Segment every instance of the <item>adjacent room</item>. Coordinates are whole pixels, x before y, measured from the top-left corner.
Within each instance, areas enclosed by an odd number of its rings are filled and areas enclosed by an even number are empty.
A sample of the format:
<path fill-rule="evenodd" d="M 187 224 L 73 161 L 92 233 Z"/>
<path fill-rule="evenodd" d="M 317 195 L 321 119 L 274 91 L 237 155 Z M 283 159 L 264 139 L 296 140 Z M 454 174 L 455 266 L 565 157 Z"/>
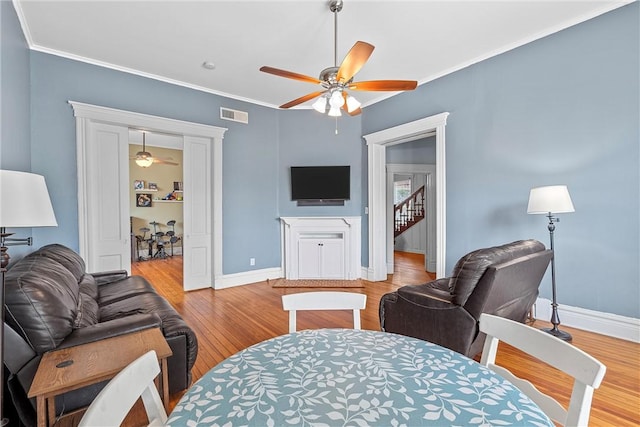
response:
<path fill-rule="evenodd" d="M 0 229 L 3 320 L 0 425 L 32 426 L 153 425 L 561 425 L 636 426 L 640 422 L 640 3 L 632 0 L 476 2 L 333 0 L 286 1 L 92 2 L 6 0 L 0 2 Z"/>

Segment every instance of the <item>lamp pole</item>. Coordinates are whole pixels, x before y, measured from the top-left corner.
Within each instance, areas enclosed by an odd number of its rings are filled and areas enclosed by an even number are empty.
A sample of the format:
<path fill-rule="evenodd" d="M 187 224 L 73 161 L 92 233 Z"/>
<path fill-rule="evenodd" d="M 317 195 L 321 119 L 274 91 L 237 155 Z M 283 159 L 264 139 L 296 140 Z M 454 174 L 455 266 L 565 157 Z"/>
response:
<path fill-rule="evenodd" d="M 550 248 L 553 252 L 551 260 L 552 299 L 552 315 L 550 320 L 553 325 L 553 328 L 543 328 L 542 330 L 556 337 L 569 342 L 572 340 L 572 336 L 568 333 L 560 330 L 558 327 L 560 321 L 557 308 L 558 308 L 556 291 L 555 266 L 554 233 L 555 229 L 555 222 L 559 222 L 559 218 L 554 217 L 550 211 L 547 216 L 549 220 L 548 228 L 550 236 Z"/>

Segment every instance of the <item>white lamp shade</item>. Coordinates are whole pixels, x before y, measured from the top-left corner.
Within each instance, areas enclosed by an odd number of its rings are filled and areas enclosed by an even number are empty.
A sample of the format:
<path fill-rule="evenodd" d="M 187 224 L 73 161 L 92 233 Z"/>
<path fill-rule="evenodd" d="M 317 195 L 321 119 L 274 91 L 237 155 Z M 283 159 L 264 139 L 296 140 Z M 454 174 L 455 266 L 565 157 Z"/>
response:
<path fill-rule="evenodd" d="M 152 165 L 154 160 L 151 154 L 143 151 L 144 152 L 137 152 L 135 161 L 137 165 L 144 168 L 149 167 Z"/>
<path fill-rule="evenodd" d="M 554 186 L 548 186 L 533 188 L 530 190 L 530 194 L 527 212 L 529 214 L 569 213 L 575 211 L 573 204 L 566 185 L 556 185 Z"/>
<path fill-rule="evenodd" d="M 325 113 L 327 104 L 327 98 L 323 96 L 322 96 L 316 100 L 312 105 L 313 108 L 317 111 L 321 113 Z"/>
<path fill-rule="evenodd" d="M 354 111 L 360 107 L 361 103 L 356 99 L 352 96 L 350 95 L 346 97 L 347 111 L 350 113 Z"/>
<path fill-rule="evenodd" d="M 45 181 L 43 176 L 31 173 L 5 170 L 0 170 L 0 227 L 13 228 L 25 228 L 47 226 L 57 226 L 56 220 Z"/>

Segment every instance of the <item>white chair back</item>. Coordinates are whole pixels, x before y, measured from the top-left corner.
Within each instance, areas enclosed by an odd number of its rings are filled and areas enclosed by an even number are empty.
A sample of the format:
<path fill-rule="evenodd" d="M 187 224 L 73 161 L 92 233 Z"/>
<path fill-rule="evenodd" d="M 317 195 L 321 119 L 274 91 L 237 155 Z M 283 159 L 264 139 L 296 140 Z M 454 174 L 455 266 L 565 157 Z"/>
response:
<path fill-rule="evenodd" d="M 500 317 L 483 313 L 480 317 L 480 331 L 487 335 L 482 354 L 481 363 L 502 376 L 516 386 L 533 401 L 554 421 L 566 426 L 588 426 L 593 390 L 599 388 L 607 367 L 588 354 L 570 344 L 547 333 L 524 324 Z M 499 341 L 503 341 L 512 346 L 532 356 L 573 377 L 574 383 L 568 410 L 554 399 L 538 390 L 532 383 L 516 376 L 505 368 L 495 365 L 496 354 Z"/>
<path fill-rule="evenodd" d="M 160 371 L 156 352 L 152 350 L 135 360 L 115 376 L 101 391 L 86 411 L 78 425 L 81 427 L 116 426 L 121 424 L 138 399 L 142 399 L 149 421 L 149 426 L 164 425 L 167 420 L 167 415 L 154 382 Z"/>
<path fill-rule="evenodd" d="M 308 292 L 285 295 L 282 296 L 283 309 L 289 312 L 289 332 L 295 332 L 297 327 L 296 311 L 300 310 L 353 310 L 353 315 L 354 329 L 361 329 L 361 325 L 360 310 L 364 309 L 366 304 L 366 295 L 357 293 L 321 291 L 319 292 Z"/>

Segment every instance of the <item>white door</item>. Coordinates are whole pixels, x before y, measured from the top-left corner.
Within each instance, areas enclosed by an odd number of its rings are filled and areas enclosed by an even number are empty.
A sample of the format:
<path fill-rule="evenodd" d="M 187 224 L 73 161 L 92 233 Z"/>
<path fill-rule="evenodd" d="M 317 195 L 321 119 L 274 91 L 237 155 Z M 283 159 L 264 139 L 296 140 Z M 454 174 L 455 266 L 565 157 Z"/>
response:
<path fill-rule="evenodd" d="M 298 241 L 298 278 L 303 279 L 318 279 L 322 278 L 321 263 L 321 250 L 322 240 L 318 239 L 303 238 Z"/>
<path fill-rule="evenodd" d="M 129 153 L 128 128 L 94 122 L 89 125 L 89 139 L 86 150 L 88 172 L 87 177 L 87 224 L 88 244 L 87 271 L 94 272 L 124 269 L 130 272 L 131 268 L 130 239 L 129 200 L 128 181 L 129 183 L 128 157 Z"/>
<path fill-rule="evenodd" d="M 212 247 L 211 215 L 212 209 L 211 160 L 212 153 L 211 146 L 212 142 L 210 138 L 185 136 L 184 141 L 183 163 L 184 209 L 184 232 L 183 251 L 184 269 L 183 274 L 184 290 L 192 290 L 213 286 L 211 266 L 213 258 Z"/>
<path fill-rule="evenodd" d="M 326 239 L 322 242 L 321 253 L 321 267 L 322 277 L 328 279 L 346 279 L 345 269 L 344 244 L 344 239 L 340 238 L 338 239 Z"/>

